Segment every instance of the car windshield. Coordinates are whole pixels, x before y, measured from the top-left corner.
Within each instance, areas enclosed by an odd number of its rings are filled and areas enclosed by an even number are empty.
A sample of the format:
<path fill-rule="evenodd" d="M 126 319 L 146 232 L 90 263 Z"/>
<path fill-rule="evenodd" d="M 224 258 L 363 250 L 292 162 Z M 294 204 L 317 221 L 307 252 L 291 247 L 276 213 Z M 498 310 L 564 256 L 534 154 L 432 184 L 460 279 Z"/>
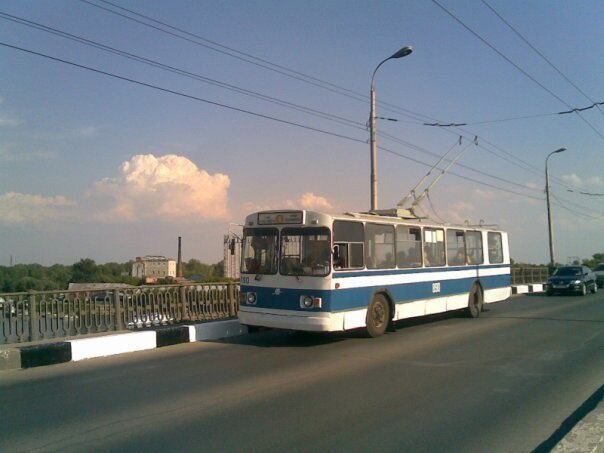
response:
<path fill-rule="evenodd" d="M 241 273 L 264 274 L 275 274 L 277 271 L 278 230 L 274 228 L 250 228 L 243 231 L 243 240 L 242 244 L 243 250 L 241 268 Z"/>
<path fill-rule="evenodd" d="M 331 249 L 330 232 L 328 228 L 316 227 L 308 227 L 304 228 L 284 228 L 281 233 L 281 264 L 280 271 L 282 275 L 311 276 L 324 276 L 330 273 L 331 255 Z"/>
<path fill-rule="evenodd" d="M 580 267 L 564 267 L 557 269 L 553 275 L 558 276 L 579 276 L 582 274 L 581 269 Z"/>

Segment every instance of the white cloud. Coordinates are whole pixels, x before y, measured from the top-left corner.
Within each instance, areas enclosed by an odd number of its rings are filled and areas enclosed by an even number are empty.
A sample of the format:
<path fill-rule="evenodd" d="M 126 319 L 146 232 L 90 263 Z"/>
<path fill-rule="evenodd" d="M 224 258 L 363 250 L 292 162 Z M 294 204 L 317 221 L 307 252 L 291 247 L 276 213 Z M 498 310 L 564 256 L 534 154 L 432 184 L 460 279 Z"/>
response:
<path fill-rule="evenodd" d="M 530 188 L 531 189 L 537 189 L 538 187 L 538 185 L 534 182 L 528 182 L 527 184 L 526 182 L 526 187 Z"/>
<path fill-rule="evenodd" d="M 40 195 L 36 195 L 13 192 L 7 192 L 0 196 L 0 223 L 11 225 L 30 223 L 36 223 L 51 220 L 56 220 L 66 214 L 68 208 L 76 206 L 75 202 L 63 196 L 55 196 L 47 197 Z"/>
<path fill-rule="evenodd" d="M 85 126 L 87 127 L 83 127 L 76 130 L 76 135 L 83 138 L 91 138 L 97 136 L 99 131 L 99 128 L 95 126 Z"/>
<path fill-rule="evenodd" d="M 282 209 L 303 209 L 323 211 L 334 211 L 334 205 L 325 197 L 307 191 L 298 198 L 294 200 L 288 199 L 283 202 L 270 203 L 258 203 L 250 201 L 244 203 L 241 208 L 244 215 L 260 211 L 268 211 Z"/>
<path fill-rule="evenodd" d="M 228 189 L 231 181 L 227 175 L 219 173 L 212 175 L 200 168 L 186 157 L 171 154 L 161 156 L 147 155 L 134 155 L 129 161 L 122 162 L 119 176 L 115 178 L 106 178 L 96 183 L 92 195 L 104 197 L 110 204 L 109 209 L 101 213 L 98 217 L 112 222 L 149 220 L 198 221 L 228 219 Z"/>
<path fill-rule="evenodd" d="M 306 192 L 300 197 L 299 202 L 300 206 L 306 209 L 315 209 L 320 211 L 323 210 L 329 210 L 333 208 L 332 203 L 328 201 L 325 197 L 317 195 L 311 192 Z"/>
<path fill-rule="evenodd" d="M 55 159 L 59 156 L 56 152 L 50 151 L 27 151 L 17 152 L 11 151 L 9 147 L 5 146 L 0 147 L 0 161 L 9 162 L 29 162 L 37 160 L 50 160 Z"/>
<path fill-rule="evenodd" d="M 562 180 L 571 185 L 582 187 L 592 187 L 597 188 L 604 187 L 604 180 L 602 177 L 596 176 L 584 178 L 579 177 L 577 174 L 573 173 L 573 174 L 562 175 Z"/>
<path fill-rule="evenodd" d="M 11 116 L 5 115 L 0 115 L 0 127 L 11 127 L 20 125 L 22 123 L 16 118 Z"/>

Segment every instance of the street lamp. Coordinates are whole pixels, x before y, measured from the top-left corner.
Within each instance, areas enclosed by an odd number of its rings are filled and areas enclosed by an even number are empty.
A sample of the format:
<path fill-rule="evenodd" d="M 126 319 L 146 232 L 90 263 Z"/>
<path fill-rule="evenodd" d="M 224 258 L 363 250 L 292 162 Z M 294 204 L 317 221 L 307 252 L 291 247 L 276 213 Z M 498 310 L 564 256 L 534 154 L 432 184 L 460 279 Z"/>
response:
<path fill-rule="evenodd" d="M 380 62 L 374 71 L 371 80 L 370 105 L 370 142 L 371 176 L 370 182 L 371 186 L 371 211 L 377 210 L 377 154 L 376 131 L 375 91 L 374 81 L 376 73 L 382 64 L 391 59 L 396 59 L 404 57 L 412 53 L 413 49 L 409 46 L 405 46 L 389 57 Z"/>
<path fill-rule="evenodd" d="M 553 234 L 551 218 L 551 213 L 549 191 L 548 159 L 554 154 L 560 153 L 566 151 L 568 148 L 562 147 L 548 154 L 546 158 L 545 165 L 546 192 L 547 211 L 548 221 L 549 244 L 550 260 L 550 267 L 553 269 L 555 266 L 554 250 L 553 241 Z"/>

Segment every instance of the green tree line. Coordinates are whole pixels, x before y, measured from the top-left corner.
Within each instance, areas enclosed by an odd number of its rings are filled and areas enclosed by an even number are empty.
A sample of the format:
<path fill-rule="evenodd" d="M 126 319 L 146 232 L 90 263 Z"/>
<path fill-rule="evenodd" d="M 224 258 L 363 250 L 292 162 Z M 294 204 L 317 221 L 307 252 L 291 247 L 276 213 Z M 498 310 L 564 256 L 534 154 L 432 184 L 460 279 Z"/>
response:
<path fill-rule="evenodd" d="M 51 266 L 43 266 L 39 264 L 19 264 L 12 266 L 0 266 L 0 292 L 17 292 L 33 290 L 39 291 L 67 289 L 69 282 L 82 283 L 125 283 L 135 285 L 139 285 L 143 283 L 140 278 L 130 277 L 133 261 L 121 263 L 113 262 L 98 264 L 90 258 L 84 258 L 71 265 L 55 264 Z M 186 278 L 197 277 L 202 281 L 217 281 L 223 279 L 223 269 L 222 262 L 214 264 L 204 264 L 195 258 L 183 263 L 183 273 Z"/>

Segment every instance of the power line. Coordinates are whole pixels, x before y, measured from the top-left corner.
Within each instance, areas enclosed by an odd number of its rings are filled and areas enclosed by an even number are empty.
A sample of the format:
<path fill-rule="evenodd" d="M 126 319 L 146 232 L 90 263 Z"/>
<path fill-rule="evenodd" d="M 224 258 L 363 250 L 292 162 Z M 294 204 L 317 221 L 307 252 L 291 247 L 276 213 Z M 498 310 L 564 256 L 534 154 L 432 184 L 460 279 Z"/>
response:
<path fill-rule="evenodd" d="M 150 17 L 106 0 L 97 0 L 121 10 L 153 22 L 188 36 L 181 35 L 110 9 L 87 0 L 78 0 L 83 3 L 97 8 L 169 35 L 240 60 L 297 80 L 364 103 L 368 103 L 368 96 L 346 88 L 286 67 L 218 43 L 198 35 Z M 409 110 L 384 101 L 378 101 L 378 105 L 385 109 L 402 115 L 421 123 L 428 120 L 439 121 L 427 115 Z M 523 166 L 501 156 L 495 152 L 479 145 L 480 148 L 520 168 L 527 169 Z M 506 153 L 516 159 L 521 160 L 510 153 Z M 476 135 L 470 132 L 466 132 L 472 137 Z M 220 49 L 211 46 L 206 43 L 220 47 Z M 245 58 L 238 56 L 242 54 Z"/>
<path fill-rule="evenodd" d="M 190 78 L 235 92 L 276 104 L 299 111 L 317 115 L 325 119 L 328 117 L 342 124 L 347 123 L 363 126 L 363 123 L 336 115 L 314 109 L 277 98 L 261 93 L 230 84 L 195 73 L 191 72 L 134 54 L 112 47 L 54 28 L 22 18 L 5 13 L 0 11 L 0 18 L 55 35 L 129 59 Z"/>
<path fill-rule="evenodd" d="M 431 1 L 457 22 L 479 40 L 507 62 L 553 97 L 565 105 L 569 109 L 573 109 L 573 107 L 551 90 L 544 85 L 494 46 L 479 34 L 467 25 L 460 19 L 436 0 Z M 579 117 L 583 121 L 598 135 L 604 140 L 604 135 L 591 124 L 587 119 L 582 116 L 580 112 L 576 112 Z"/>
<path fill-rule="evenodd" d="M 166 88 L 122 76 L 45 54 L 6 43 L 0 41 L 1 46 L 65 64 L 106 76 L 131 83 L 189 99 L 250 115 L 320 133 L 340 138 L 358 143 L 366 144 L 365 140 L 360 139 L 294 122 L 221 103 L 202 98 Z M 460 174 L 449 172 L 459 178 L 505 192 L 519 196 L 542 201 L 544 199 L 504 188 Z M 385 147 L 379 147 L 381 150 L 427 167 L 432 165 L 422 161 L 403 154 Z"/>
<path fill-rule="evenodd" d="M 603 104 L 595 101 L 567 76 L 523 35 L 513 26 L 492 6 L 485 0 L 481 0 L 484 5 L 488 7 L 491 11 L 537 54 L 564 79 L 593 104 L 592 106 L 596 105 L 602 114 L 603 113 L 598 106 Z"/>
<path fill-rule="evenodd" d="M 359 122 L 290 102 L 213 79 L 175 67 L 112 47 L 35 22 L 5 13 L 0 11 L 0 18 L 7 20 L 55 35 L 132 60 L 203 82 L 273 103 L 339 123 L 361 130 L 365 130 L 363 124 Z M 488 173 L 460 163 L 456 162 L 458 166 L 474 172 L 526 190 L 536 190 L 519 183 Z M 399 139 L 392 135 L 384 133 L 378 134 L 404 146 L 438 158 L 438 154 L 407 141 Z"/>

